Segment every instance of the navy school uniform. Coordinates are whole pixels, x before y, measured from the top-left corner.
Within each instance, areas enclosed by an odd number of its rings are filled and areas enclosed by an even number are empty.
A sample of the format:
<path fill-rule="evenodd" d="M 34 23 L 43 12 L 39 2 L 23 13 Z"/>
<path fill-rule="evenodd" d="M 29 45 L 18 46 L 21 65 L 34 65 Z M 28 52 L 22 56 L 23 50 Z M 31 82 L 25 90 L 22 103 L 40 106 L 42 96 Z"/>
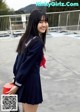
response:
<path fill-rule="evenodd" d="M 14 77 L 15 75 L 14 81 L 15 85 L 19 86 L 19 88 L 16 94 L 18 94 L 18 98 L 19 102 L 31 104 L 37 104 L 42 103 L 43 99 L 42 94 L 41 84 L 40 75 L 40 63 L 42 59 L 43 53 L 43 43 L 40 37 L 36 37 L 35 39 L 30 42 L 29 46 L 25 47 L 25 49 L 24 53 L 20 54 L 17 55 L 15 63 L 13 69 Z"/>

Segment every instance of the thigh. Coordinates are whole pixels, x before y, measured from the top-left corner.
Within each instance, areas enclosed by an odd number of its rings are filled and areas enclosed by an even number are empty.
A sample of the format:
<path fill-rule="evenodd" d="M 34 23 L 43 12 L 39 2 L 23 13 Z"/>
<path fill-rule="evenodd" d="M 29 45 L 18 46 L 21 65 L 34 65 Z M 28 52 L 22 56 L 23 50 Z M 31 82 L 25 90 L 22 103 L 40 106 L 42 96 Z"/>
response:
<path fill-rule="evenodd" d="M 24 112 L 37 112 L 38 105 L 33 105 L 25 103 L 24 102 L 23 107 Z"/>

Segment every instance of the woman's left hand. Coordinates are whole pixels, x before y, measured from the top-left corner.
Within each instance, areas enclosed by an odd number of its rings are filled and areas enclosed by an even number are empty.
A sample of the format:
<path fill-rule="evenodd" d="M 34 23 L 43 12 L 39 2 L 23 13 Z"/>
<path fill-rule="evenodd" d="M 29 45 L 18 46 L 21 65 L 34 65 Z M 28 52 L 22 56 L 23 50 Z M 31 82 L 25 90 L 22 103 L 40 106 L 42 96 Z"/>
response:
<path fill-rule="evenodd" d="M 18 88 L 16 85 L 14 86 L 10 89 L 11 90 L 5 93 L 9 94 L 15 94 L 17 92 Z"/>

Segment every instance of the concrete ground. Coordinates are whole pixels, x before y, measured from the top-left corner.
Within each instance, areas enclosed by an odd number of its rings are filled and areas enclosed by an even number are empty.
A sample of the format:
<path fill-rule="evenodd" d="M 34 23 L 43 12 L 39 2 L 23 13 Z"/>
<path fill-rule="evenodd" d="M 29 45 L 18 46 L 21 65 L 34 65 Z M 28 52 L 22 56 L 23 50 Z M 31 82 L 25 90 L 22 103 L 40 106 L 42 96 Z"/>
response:
<path fill-rule="evenodd" d="M 45 54 L 47 61 L 46 65 L 46 69 L 42 68 L 41 69 L 41 78 L 43 94 L 44 102 L 41 104 L 40 105 L 38 109 L 38 112 L 80 112 L 80 40 L 78 39 L 72 38 L 68 36 L 56 37 L 56 38 L 49 35 L 47 37 L 46 50 Z M 3 85 L 7 82 L 11 81 L 13 76 L 12 70 L 13 66 L 16 56 L 16 52 L 15 52 L 18 42 L 19 38 L 13 38 L 9 39 L 5 38 L 1 39 L 0 40 L 0 90 L 2 90 Z M 21 104 L 20 107 L 21 112 L 22 112 L 21 108 Z M 0 95 L 1 93 L 3 91 L 0 91 Z"/>

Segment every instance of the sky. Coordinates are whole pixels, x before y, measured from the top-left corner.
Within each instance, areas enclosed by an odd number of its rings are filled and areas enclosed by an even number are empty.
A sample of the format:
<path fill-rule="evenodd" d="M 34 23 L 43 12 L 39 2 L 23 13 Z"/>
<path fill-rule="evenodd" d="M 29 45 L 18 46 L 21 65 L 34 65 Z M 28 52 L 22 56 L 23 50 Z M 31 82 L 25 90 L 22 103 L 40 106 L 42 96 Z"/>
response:
<path fill-rule="evenodd" d="M 51 0 L 5 0 L 5 1 L 9 7 L 10 8 L 14 8 L 12 9 L 17 10 L 28 5 L 36 3 L 35 4 L 37 3 L 35 2 L 49 2 Z"/>

